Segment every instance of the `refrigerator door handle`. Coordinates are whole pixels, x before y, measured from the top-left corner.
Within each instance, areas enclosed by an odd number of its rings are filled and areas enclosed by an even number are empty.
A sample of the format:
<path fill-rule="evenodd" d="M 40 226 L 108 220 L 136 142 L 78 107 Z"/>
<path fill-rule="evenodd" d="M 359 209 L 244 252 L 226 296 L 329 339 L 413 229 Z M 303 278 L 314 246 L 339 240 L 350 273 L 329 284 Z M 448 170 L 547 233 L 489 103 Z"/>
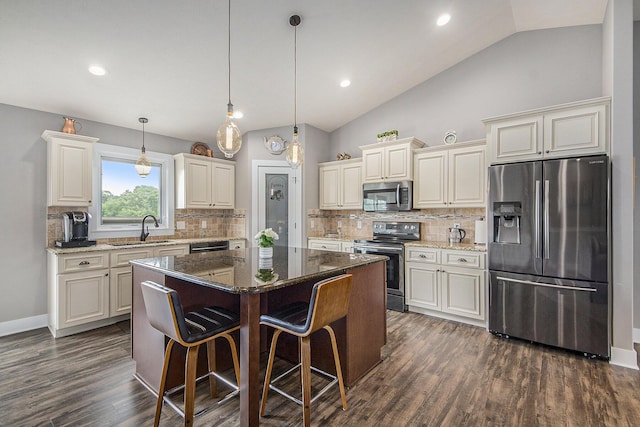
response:
<path fill-rule="evenodd" d="M 534 248 L 536 258 L 538 259 L 542 257 L 541 251 L 540 240 L 540 218 L 541 214 L 540 203 L 540 191 L 541 181 L 536 179 L 535 184 L 535 231 L 535 235 L 534 239 L 535 243 L 535 250 Z"/>
<path fill-rule="evenodd" d="M 543 223 L 544 231 L 544 259 L 550 259 L 549 238 L 549 180 L 545 180 L 544 185 L 544 225 Z"/>
<path fill-rule="evenodd" d="M 597 289 L 593 288 L 587 288 L 566 286 L 549 284 L 524 280 L 508 278 L 499 276 L 497 276 L 496 279 L 505 281 L 510 282 L 531 285 L 544 287 L 564 289 L 568 290 L 577 291 L 593 292 L 597 292 Z"/>

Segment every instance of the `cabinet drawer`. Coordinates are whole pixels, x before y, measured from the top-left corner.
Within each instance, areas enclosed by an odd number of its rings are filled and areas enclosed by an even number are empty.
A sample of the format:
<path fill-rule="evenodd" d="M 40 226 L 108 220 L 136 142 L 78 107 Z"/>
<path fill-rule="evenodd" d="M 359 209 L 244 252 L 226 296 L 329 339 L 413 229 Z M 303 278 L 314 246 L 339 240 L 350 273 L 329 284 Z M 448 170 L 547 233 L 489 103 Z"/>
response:
<path fill-rule="evenodd" d="M 442 250 L 442 265 L 466 267 L 479 268 L 485 268 L 485 254 L 481 252 L 457 251 L 447 250 Z"/>
<path fill-rule="evenodd" d="M 157 257 L 170 256 L 183 256 L 189 254 L 189 245 L 174 245 L 168 246 L 157 247 L 153 249 L 153 256 Z"/>
<path fill-rule="evenodd" d="M 340 252 L 341 250 L 341 243 L 338 241 L 333 241 L 313 240 L 309 240 L 308 244 L 308 248 L 311 249 L 331 251 Z"/>
<path fill-rule="evenodd" d="M 137 259 L 141 259 L 153 257 L 153 248 L 138 248 L 134 249 L 119 250 L 112 251 L 111 256 L 111 267 L 129 266 L 129 260 Z"/>
<path fill-rule="evenodd" d="M 409 247 L 411 246 L 405 248 L 405 262 L 411 262 L 409 261 L 417 262 L 435 264 L 440 264 L 440 250 L 435 248 L 417 247 Z"/>
<path fill-rule="evenodd" d="M 100 268 L 109 268 L 109 252 L 89 252 L 91 253 L 69 254 L 61 255 L 57 256 L 58 268 L 58 273 L 60 274 Z"/>
<path fill-rule="evenodd" d="M 229 249 L 232 250 L 245 249 L 246 247 L 246 245 L 245 240 L 241 239 L 243 240 L 237 239 L 239 240 L 229 240 Z"/>

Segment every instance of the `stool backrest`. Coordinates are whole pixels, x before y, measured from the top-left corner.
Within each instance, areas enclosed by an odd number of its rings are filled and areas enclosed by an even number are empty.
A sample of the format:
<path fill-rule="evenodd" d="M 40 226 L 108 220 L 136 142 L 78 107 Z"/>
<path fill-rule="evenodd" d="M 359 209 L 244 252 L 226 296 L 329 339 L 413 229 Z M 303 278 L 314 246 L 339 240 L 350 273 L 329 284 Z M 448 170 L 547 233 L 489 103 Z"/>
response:
<path fill-rule="evenodd" d="M 179 297 L 176 291 L 151 281 L 145 281 L 140 284 L 148 320 L 153 327 L 167 336 L 182 344 L 184 343 L 183 337 L 189 336 L 184 319 L 185 318 L 180 301 Z M 181 324 L 184 329 L 181 331 Z"/>
<path fill-rule="evenodd" d="M 314 285 L 310 301 L 309 312 L 307 319 L 308 333 L 311 333 L 345 316 L 348 311 L 352 285 L 352 274 L 345 274 L 340 276 L 330 278 L 319 282 Z"/>

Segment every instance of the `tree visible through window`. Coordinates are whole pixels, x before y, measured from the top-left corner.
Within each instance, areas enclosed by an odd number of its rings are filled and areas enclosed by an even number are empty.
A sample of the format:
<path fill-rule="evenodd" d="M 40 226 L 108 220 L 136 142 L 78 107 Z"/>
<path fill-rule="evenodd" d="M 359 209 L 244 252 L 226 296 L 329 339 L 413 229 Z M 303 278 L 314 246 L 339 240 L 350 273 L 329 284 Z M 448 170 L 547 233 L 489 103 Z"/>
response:
<path fill-rule="evenodd" d="M 136 172 L 134 167 L 135 161 L 102 158 L 101 165 L 102 174 L 101 185 L 101 216 L 103 224 L 116 223 L 136 223 L 147 214 L 152 214 L 161 221 L 161 166 L 152 164 L 151 173 L 146 177 L 142 178 Z"/>

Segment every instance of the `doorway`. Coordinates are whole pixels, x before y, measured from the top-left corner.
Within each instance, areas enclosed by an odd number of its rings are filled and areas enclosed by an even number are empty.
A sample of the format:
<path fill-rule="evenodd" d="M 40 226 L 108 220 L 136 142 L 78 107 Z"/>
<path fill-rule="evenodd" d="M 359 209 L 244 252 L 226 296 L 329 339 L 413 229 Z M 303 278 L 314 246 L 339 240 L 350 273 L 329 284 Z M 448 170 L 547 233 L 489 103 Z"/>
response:
<path fill-rule="evenodd" d="M 257 231 L 267 228 L 272 228 L 279 235 L 279 239 L 274 242 L 276 246 L 300 247 L 302 242 L 302 199 L 300 169 L 292 169 L 286 161 L 276 161 L 254 160 L 253 174 L 254 194 L 252 205 L 252 212 L 257 213 L 257 217 L 253 215 L 251 236 L 255 235 Z"/>

